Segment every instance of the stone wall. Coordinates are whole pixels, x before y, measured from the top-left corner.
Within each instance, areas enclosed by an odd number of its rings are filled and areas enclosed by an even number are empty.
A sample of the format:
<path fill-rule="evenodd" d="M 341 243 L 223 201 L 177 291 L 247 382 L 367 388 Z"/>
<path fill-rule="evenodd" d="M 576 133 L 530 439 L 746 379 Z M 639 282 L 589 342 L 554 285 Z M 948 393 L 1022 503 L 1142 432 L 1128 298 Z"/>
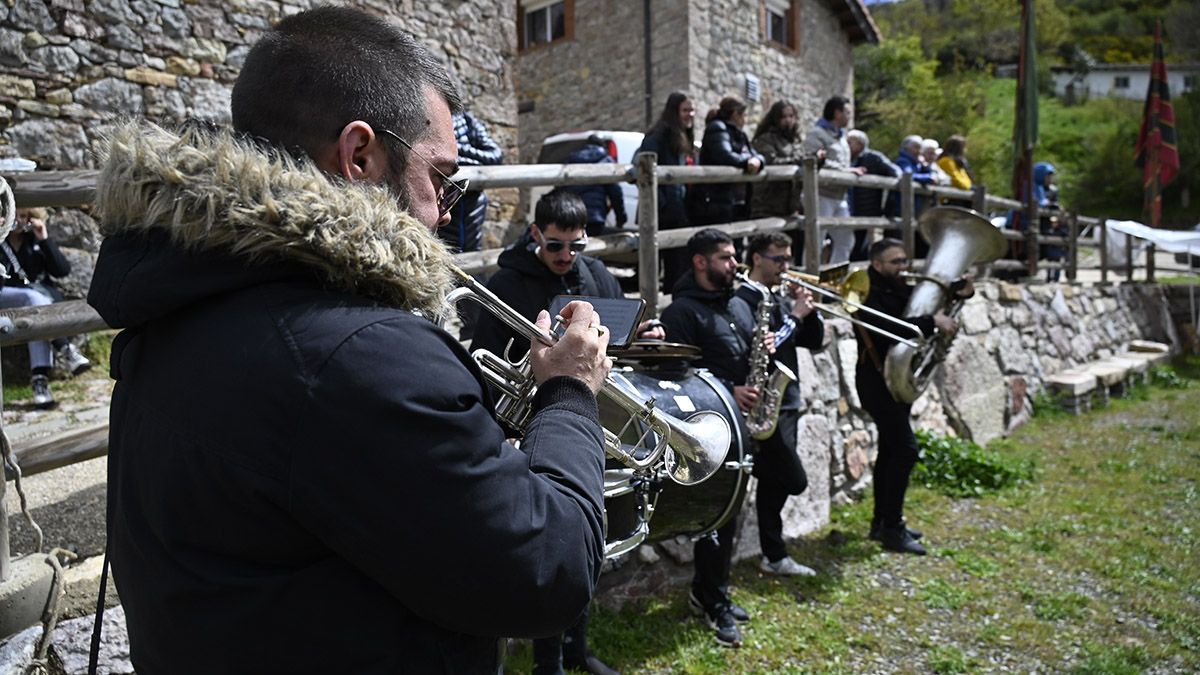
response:
<path fill-rule="evenodd" d="M 773 101 L 784 97 L 798 104 L 801 124 L 807 127 L 818 119 L 825 100 L 836 94 L 851 95 L 853 87 L 852 46 L 828 0 L 811 0 L 800 3 L 801 30 L 798 48 L 792 52 L 764 42 L 760 25 L 761 0 L 651 0 L 651 111 L 655 119 L 670 92 L 684 90 L 697 102 L 697 124 L 701 126 L 705 112 L 727 94 L 746 98 L 746 74 L 760 78 L 762 97 L 747 110 L 751 130 Z M 575 0 L 574 37 L 521 53 L 517 59 L 518 95 L 526 112 L 521 113 L 520 144 L 522 161 L 535 162 L 542 138 L 556 133 L 587 128 L 643 131 L 649 126 L 645 113 L 644 15 L 642 2 L 609 3 L 602 0 Z"/>
<path fill-rule="evenodd" d="M 1061 284 L 1016 285 L 991 281 L 980 284 L 976 295 L 965 303 L 959 316 L 961 331 L 926 393 L 913 404 L 914 426 L 970 438 L 984 445 L 1030 418 L 1033 398 L 1044 389 L 1044 378 L 1059 371 L 1125 351 L 1130 340 L 1145 339 L 1179 345 L 1165 288 L 1153 285 L 1085 286 Z M 841 320 L 827 321 L 825 348 L 815 353 L 799 349 L 799 381 L 803 400 L 797 446 L 810 481 L 806 493 L 789 499 L 784 511 L 785 536 L 800 537 L 828 525 L 831 506 L 861 498 L 869 486 L 877 445 L 876 429 L 860 406 L 855 387 L 856 343 L 849 324 Z M 616 606 L 651 589 L 691 578 L 691 543 L 684 538 L 643 547 L 601 578 L 602 601 Z M 753 479 L 741 513 L 742 523 L 735 551 L 739 559 L 759 555 Z"/>
<path fill-rule="evenodd" d="M 230 91 L 250 46 L 272 22 L 319 3 L 315 0 L 22 0 L 0 3 L 0 157 L 21 156 L 37 161 L 40 169 L 74 169 L 95 167 L 94 151 L 115 117 L 138 116 L 166 124 L 191 117 L 228 124 Z M 442 2 L 360 0 L 347 3 L 395 19 L 442 59 L 463 88 L 469 109 L 486 122 L 497 141 L 507 149 L 507 162 L 516 161 L 516 107 L 510 66 L 515 49 L 515 3 L 484 0 L 449 0 Z M 65 226 L 56 214 L 50 227 L 66 245 L 92 249 L 96 242 L 95 226 L 75 215 Z M 510 218 L 516 207 L 516 190 L 493 190 L 492 218 Z"/>

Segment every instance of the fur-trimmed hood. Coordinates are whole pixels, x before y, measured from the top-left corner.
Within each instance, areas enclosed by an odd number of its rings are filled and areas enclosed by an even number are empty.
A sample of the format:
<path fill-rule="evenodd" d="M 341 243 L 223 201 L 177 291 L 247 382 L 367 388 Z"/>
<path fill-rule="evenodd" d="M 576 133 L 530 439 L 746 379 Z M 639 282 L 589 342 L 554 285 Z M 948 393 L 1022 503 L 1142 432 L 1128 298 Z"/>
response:
<path fill-rule="evenodd" d="M 446 293 L 452 288 L 451 254 L 438 239 L 396 204 L 394 197 L 383 187 L 332 180 L 309 162 L 266 151 L 252 143 L 236 138 L 232 132 L 192 127 L 177 133 L 147 122 L 129 122 L 115 129 L 103 154 L 96 199 L 96 211 L 106 238 L 139 237 L 155 239 L 169 238 L 174 247 L 190 255 L 229 257 L 248 269 L 271 264 L 312 272 L 326 287 L 435 317 L 443 312 Z M 117 288 L 108 299 L 109 312 L 97 305 L 108 322 L 136 320 L 120 304 L 125 289 Z M 142 260 L 124 260 L 114 264 L 134 266 Z M 97 270 L 107 262 L 103 248 Z"/>

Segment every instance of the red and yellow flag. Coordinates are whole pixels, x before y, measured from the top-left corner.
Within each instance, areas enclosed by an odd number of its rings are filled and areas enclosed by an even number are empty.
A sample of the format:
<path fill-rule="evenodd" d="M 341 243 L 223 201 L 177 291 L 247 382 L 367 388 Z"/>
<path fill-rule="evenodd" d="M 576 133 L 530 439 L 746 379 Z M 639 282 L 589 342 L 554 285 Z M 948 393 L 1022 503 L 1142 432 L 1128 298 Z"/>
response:
<path fill-rule="evenodd" d="M 1174 115 L 1170 100 L 1161 31 L 1161 20 L 1155 26 L 1154 54 L 1151 70 L 1151 77 L 1144 109 L 1144 114 L 1135 149 L 1137 166 L 1143 169 L 1143 184 L 1145 196 L 1144 211 L 1151 227 L 1159 227 L 1161 219 L 1161 189 L 1174 179 L 1180 168 L 1180 162 L 1177 148 Z"/>

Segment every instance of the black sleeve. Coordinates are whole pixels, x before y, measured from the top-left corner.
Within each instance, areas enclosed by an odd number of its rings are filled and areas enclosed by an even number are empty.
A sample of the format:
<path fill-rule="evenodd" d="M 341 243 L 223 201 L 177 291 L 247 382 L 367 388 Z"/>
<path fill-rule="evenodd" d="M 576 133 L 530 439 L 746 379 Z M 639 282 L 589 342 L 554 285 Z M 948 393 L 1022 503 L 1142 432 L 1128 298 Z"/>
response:
<path fill-rule="evenodd" d="M 528 352 L 529 343 L 525 338 L 518 336 L 516 332 L 488 311 L 478 307 L 477 319 L 470 348 L 472 352 L 478 349 L 485 349 L 499 356 L 503 356 L 509 341 L 513 340 L 512 356 L 516 359 Z M 520 295 L 521 289 L 517 279 L 501 270 L 490 279 L 486 287 L 502 300 L 511 305 L 511 299 Z"/>
<path fill-rule="evenodd" d="M 811 351 L 819 350 L 822 346 L 824 339 L 824 321 L 819 311 L 815 310 L 797 323 L 796 329 L 792 336 L 795 346 L 805 348 Z"/>
<path fill-rule="evenodd" d="M 757 157 L 761 160 L 761 156 L 753 151 L 739 152 L 734 149 L 730 129 L 724 124 L 711 124 L 705 134 L 703 153 L 706 161 L 704 163 L 709 165 L 732 166 L 744 169 L 751 158 Z"/>
<path fill-rule="evenodd" d="M 37 243 L 41 251 L 45 270 L 51 277 L 59 278 L 69 275 L 71 271 L 71 265 L 52 238 L 48 238 Z"/>
<path fill-rule="evenodd" d="M 698 333 L 698 323 L 693 313 L 687 310 L 685 303 L 676 300 L 664 310 L 660 318 L 666 333 L 666 339 L 672 342 L 699 346 Z"/>
<path fill-rule="evenodd" d="M 500 427 L 493 420 L 469 356 L 446 334 L 425 321 L 419 328 L 411 317 L 379 322 L 357 332 L 330 357 L 310 391 L 308 405 L 323 412 L 301 431 L 307 439 L 289 472 L 289 507 L 300 523 L 416 615 L 449 630 L 480 636 L 538 637 L 560 632 L 576 620 L 589 601 L 603 560 L 603 440 L 595 398 L 579 379 L 555 377 L 542 385 L 534 402 L 535 413 L 520 451 L 507 443 Z"/>

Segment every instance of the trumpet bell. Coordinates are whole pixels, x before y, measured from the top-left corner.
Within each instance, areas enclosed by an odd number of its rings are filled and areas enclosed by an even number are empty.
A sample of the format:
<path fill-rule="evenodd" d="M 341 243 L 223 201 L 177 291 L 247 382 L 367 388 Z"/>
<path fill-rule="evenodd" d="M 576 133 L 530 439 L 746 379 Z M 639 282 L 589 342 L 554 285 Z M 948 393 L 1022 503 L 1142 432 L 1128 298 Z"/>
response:
<path fill-rule="evenodd" d="M 870 279 L 866 268 L 861 268 L 850 274 L 842 283 L 840 287 L 844 298 L 843 309 L 848 313 L 854 313 L 865 302 L 870 290 Z"/>
<path fill-rule="evenodd" d="M 728 423 L 722 415 L 713 411 L 700 411 L 683 420 L 667 415 L 663 416 L 670 431 L 670 438 L 664 456 L 664 467 L 673 481 L 685 486 L 696 485 L 708 479 L 720 469 L 724 462 L 732 440 L 732 432 Z"/>

